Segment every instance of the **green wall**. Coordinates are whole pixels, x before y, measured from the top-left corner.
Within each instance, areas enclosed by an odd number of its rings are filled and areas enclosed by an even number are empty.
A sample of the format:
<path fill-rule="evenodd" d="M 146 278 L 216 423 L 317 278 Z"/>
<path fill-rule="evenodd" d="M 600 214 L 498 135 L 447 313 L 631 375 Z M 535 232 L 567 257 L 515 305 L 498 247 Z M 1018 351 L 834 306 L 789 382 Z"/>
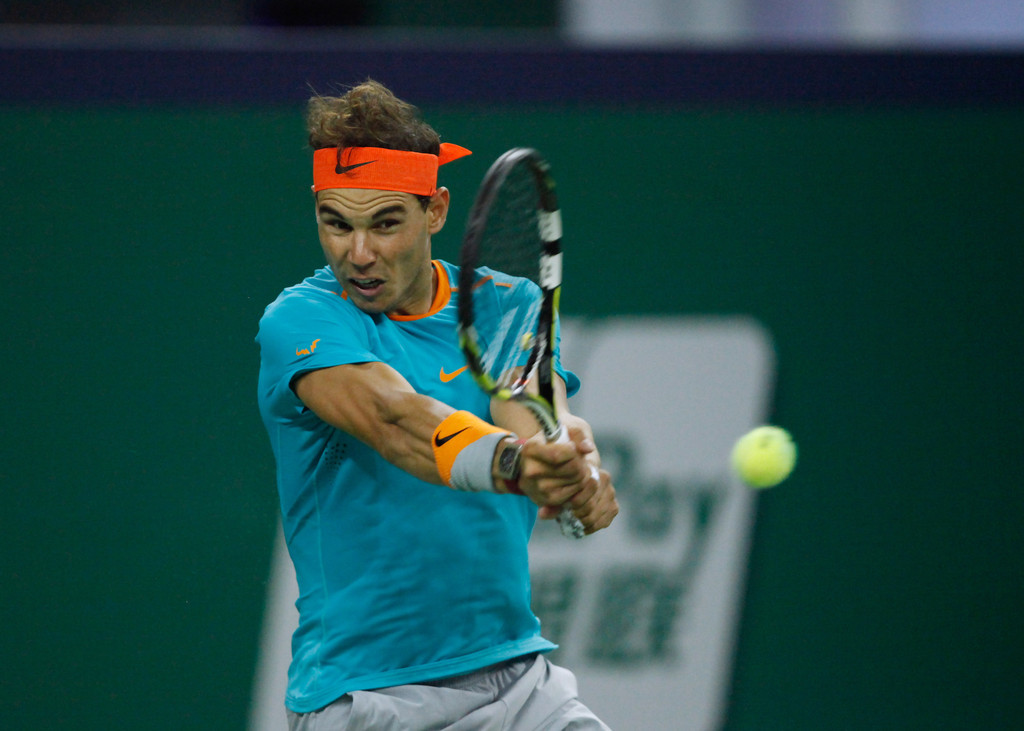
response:
<path fill-rule="evenodd" d="M 1016 677 L 1024 649 L 1021 531 L 1024 505 L 1014 468 L 1019 464 L 1024 253 L 1024 112 L 1019 109 L 548 109 L 447 107 L 425 110 L 445 138 L 478 153 L 442 172 L 457 201 L 437 253 L 453 258 L 473 188 L 494 156 L 516 143 L 537 146 L 550 156 L 560 183 L 568 252 L 564 306 L 570 315 L 746 313 L 758 318 L 775 336 L 780 370 L 774 419 L 790 428 L 801 445 L 801 464 L 792 480 L 761 498 L 727 729 L 997 728 L 1024 714 Z M 2 457 L 0 584 L 0 713 L 6 728 L 65 728 L 228 729 L 244 727 L 275 521 L 273 465 L 255 407 L 256 321 L 276 292 L 318 266 L 300 109 L 0 108 L 0 238 L 3 242 Z"/>

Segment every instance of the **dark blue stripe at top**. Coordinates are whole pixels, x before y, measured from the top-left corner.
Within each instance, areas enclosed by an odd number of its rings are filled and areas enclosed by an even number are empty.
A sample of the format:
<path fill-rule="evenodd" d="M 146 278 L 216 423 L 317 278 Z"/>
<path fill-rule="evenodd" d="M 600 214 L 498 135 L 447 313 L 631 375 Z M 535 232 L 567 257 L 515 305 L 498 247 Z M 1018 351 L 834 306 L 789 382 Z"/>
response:
<path fill-rule="evenodd" d="M 372 76 L 419 103 L 752 104 L 1024 104 L 1024 52 L 885 51 L 869 52 L 802 50 L 600 50 L 575 48 L 550 40 L 460 43 L 447 36 L 428 36 L 412 41 L 382 40 L 363 34 L 241 32 L 191 30 L 187 33 L 77 34 L 71 30 L 45 35 L 19 36 L 8 28 L 0 36 L 0 103 L 225 104 L 292 104 L 305 102 L 311 90 L 331 91 L 337 83 L 353 83 Z"/>

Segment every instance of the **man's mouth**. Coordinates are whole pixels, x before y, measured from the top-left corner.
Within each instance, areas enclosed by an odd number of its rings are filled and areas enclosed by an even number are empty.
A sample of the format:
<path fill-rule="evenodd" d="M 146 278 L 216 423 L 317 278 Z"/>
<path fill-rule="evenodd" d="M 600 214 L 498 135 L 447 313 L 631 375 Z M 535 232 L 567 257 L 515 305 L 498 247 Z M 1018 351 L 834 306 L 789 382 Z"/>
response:
<path fill-rule="evenodd" d="M 367 295 L 371 295 L 376 293 L 384 283 L 384 280 L 373 278 L 350 278 L 349 281 L 354 288 L 362 294 Z"/>

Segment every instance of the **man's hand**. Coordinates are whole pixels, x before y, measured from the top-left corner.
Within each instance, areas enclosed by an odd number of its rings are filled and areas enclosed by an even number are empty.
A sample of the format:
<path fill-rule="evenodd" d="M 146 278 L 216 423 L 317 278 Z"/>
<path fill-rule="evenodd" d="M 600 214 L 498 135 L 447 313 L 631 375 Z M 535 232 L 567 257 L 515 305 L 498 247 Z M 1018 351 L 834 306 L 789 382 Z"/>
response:
<path fill-rule="evenodd" d="M 599 456 L 592 440 L 584 430 L 575 427 L 570 430 L 570 442 L 547 443 L 542 434 L 535 435 L 523 447 L 519 489 L 539 507 L 540 519 L 557 518 L 564 504 L 568 503 L 588 534 L 609 526 L 619 510 L 610 474 L 599 467 Z"/>

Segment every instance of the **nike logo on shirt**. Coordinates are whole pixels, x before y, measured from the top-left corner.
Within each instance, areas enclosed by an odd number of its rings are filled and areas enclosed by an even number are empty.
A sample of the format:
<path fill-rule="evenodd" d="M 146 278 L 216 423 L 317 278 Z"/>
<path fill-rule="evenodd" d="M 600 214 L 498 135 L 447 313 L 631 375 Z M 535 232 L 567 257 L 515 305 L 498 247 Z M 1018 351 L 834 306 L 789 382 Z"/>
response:
<path fill-rule="evenodd" d="M 439 375 L 440 380 L 445 383 L 449 382 L 466 370 L 468 366 L 462 366 L 462 367 L 450 373 L 446 373 L 443 367 L 441 367 Z"/>

